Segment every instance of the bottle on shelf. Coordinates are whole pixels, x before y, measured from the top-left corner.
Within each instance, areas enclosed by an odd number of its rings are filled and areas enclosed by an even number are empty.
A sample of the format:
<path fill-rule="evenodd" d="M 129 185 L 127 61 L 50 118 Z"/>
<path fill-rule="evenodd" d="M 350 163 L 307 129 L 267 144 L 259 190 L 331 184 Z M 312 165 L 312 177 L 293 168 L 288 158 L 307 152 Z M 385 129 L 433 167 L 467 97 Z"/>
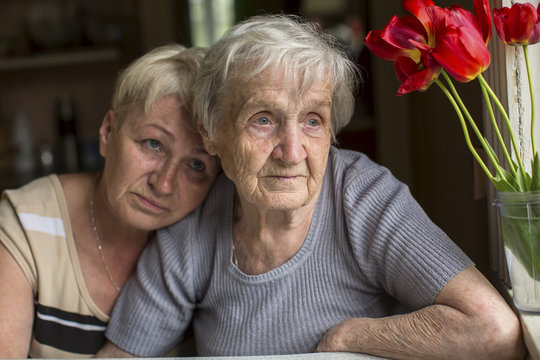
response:
<path fill-rule="evenodd" d="M 72 97 L 68 94 L 63 94 L 58 97 L 56 107 L 56 115 L 59 134 L 59 140 L 57 156 L 59 160 L 58 165 L 58 171 L 71 173 L 80 171 L 80 156 L 76 122 L 75 105 Z"/>
<path fill-rule="evenodd" d="M 18 111 L 15 116 L 12 125 L 12 137 L 14 153 L 13 160 L 13 167 L 15 175 L 20 181 L 28 181 L 35 175 L 36 167 L 36 159 L 34 151 L 32 130 L 29 123 L 26 113 L 23 111 Z"/>

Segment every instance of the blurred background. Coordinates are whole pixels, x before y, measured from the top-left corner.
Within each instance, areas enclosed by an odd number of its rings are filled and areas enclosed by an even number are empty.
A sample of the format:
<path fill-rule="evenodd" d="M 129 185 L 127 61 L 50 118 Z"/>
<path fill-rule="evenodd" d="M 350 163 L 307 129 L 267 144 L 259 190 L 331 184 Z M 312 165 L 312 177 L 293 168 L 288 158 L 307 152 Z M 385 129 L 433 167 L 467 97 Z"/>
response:
<path fill-rule="evenodd" d="M 97 146 L 97 132 L 102 119 L 108 109 L 114 81 L 118 73 L 132 60 L 155 46 L 176 42 L 189 46 L 206 46 L 213 43 L 231 25 L 252 15 L 267 13 L 288 13 L 299 14 L 319 23 L 341 40 L 362 70 L 364 81 L 358 93 L 356 111 L 351 123 L 339 136 L 340 146 L 361 151 L 388 168 L 411 188 L 412 192 L 430 216 L 476 262 L 479 269 L 490 278 L 492 271 L 488 238 L 486 187 L 486 177 L 478 172 L 465 144 L 456 115 L 443 94 L 435 87 L 426 92 L 397 97 L 396 92 L 399 85 L 391 64 L 374 57 L 363 45 L 363 39 L 370 29 L 384 27 L 393 14 L 402 15 L 401 1 L 353 0 L 45 0 L 0 0 L 0 190 L 19 186 L 34 178 L 53 172 L 93 171 L 100 169 L 102 163 Z M 476 84 L 467 84 L 459 89 L 474 116 L 481 122 L 481 93 Z M 459 3 L 472 11 L 472 1 L 436 1 L 442 7 Z"/>

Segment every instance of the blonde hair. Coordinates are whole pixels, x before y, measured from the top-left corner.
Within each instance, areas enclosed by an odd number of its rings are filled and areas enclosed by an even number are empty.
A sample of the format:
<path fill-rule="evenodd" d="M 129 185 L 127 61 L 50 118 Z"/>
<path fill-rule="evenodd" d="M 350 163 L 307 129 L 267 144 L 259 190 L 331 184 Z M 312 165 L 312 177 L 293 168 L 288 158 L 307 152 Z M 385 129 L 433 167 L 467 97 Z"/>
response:
<path fill-rule="evenodd" d="M 299 17 L 291 15 L 264 15 L 253 17 L 232 27 L 218 42 L 211 46 L 204 60 L 195 84 L 193 109 L 195 118 L 207 132 L 210 139 L 215 139 L 227 110 L 224 102 L 228 95 L 236 92 L 242 83 L 253 79 L 264 71 L 279 69 L 292 76 L 300 94 L 318 80 L 328 81 L 333 88 L 331 131 L 333 141 L 338 132 L 350 121 L 354 107 L 354 93 L 359 80 L 359 74 L 356 66 L 346 55 L 335 38 L 325 32 L 316 24 L 307 22 Z"/>
<path fill-rule="evenodd" d="M 173 95 L 178 97 L 187 112 L 191 113 L 190 107 L 193 84 L 201 62 L 207 49 L 197 48 L 186 49 L 183 45 L 171 44 L 156 48 L 131 63 L 118 77 L 111 103 L 111 107 L 115 112 L 120 123 L 134 110 L 142 110 L 147 114 L 154 103 L 163 97 Z"/>

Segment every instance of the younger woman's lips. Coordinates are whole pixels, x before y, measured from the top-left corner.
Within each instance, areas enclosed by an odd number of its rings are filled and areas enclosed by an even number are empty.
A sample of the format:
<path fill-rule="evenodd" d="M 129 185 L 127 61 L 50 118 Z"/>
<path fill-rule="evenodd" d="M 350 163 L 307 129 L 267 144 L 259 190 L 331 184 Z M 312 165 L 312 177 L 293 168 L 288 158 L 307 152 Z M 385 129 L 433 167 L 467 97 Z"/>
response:
<path fill-rule="evenodd" d="M 166 208 L 149 200 L 144 197 L 140 195 L 137 195 L 137 196 L 141 201 L 142 204 L 147 208 L 153 211 L 154 212 L 162 212 L 167 210 Z"/>

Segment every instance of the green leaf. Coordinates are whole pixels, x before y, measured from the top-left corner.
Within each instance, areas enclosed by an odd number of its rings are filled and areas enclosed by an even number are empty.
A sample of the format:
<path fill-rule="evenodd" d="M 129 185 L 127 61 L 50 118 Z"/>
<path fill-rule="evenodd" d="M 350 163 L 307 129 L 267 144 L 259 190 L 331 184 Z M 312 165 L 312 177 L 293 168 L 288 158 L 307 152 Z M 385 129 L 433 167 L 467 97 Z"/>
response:
<path fill-rule="evenodd" d="M 502 176 L 498 175 L 494 178 L 493 183 L 496 189 L 501 192 L 515 192 L 519 191 L 519 188 L 516 182 L 511 173 L 505 170 L 506 169 L 501 169 Z"/>
<path fill-rule="evenodd" d="M 524 176 L 522 171 L 518 168 L 516 174 L 515 181 L 516 179 L 516 184 L 520 192 L 528 191 L 530 189 L 531 179 L 530 175 L 526 172 Z"/>
<path fill-rule="evenodd" d="M 540 190 L 540 156 L 537 152 L 532 162 L 532 176 L 530 189 L 533 191 L 536 190 Z"/>

